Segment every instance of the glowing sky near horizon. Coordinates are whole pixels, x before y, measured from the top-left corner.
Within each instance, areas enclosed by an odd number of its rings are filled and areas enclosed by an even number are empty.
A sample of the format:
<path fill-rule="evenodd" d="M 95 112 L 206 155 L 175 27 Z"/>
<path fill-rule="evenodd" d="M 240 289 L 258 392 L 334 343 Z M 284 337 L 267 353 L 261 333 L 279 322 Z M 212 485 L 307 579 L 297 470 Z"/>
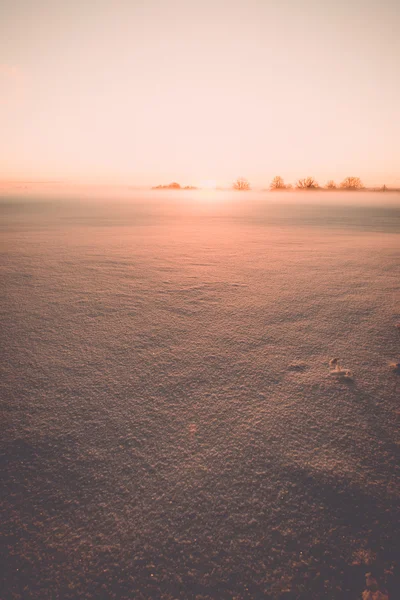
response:
<path fill-rule="evenodd" d="M 396 0 L 271 0 L 150 0 L 82 2 L 78 0 L 2 0 L 0 12 L 0 179 L 51 179 L 65 181 L 149 185 L 178 181 L 185 185 L 213 180 L 222 185 L 243 174 L 255 185 L 267 185 L 273 176 L 279 174 L 289 182 L 311 174 L 322 184 L 331 178 L 339 181 L 348 175 L 360 176 L 367 185 L 383 183 L 400 186 L 400 6 Z"/>

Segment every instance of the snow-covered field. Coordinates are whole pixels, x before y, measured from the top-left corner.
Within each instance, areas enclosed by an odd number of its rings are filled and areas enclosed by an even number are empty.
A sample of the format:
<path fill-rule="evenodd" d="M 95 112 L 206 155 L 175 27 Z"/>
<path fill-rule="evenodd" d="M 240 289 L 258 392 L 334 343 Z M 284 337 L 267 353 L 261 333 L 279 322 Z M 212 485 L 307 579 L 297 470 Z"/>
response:
<path fill-rule="evenodd" d="M 172 197 L 161 194 L 114 201 L 1 201 L 2 440 L 3 493 L 1 503 L 4 558 L 2 599 L 237 599 L 360 599 L 367 572 L 372 572 L 394 600 L 400 582 L 393 567 L 399 552 L 399 439 L 396 419 L 399 413 L 400 370 L 389 363 L 399 363 L 400 195 L 318 194 L 301 196 L 212 194 Z M 331 373 L 330 359 L 337 357 L 350 376 Z"/>

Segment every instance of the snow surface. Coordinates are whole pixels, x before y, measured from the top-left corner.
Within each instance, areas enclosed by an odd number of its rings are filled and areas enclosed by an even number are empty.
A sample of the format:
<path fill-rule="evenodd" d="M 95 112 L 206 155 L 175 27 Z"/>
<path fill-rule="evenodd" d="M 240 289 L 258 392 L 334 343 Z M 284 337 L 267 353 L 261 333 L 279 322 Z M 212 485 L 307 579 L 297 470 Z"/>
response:
<path fill-rule="evenodd" d="M 160 198 L 89 202 L 3 200 L 0 204 L 2 239 L 2 465 L 5 484 L 1 505 L 4 558 L 3 598 L 124 598 L 141 599 L 359 598 L 366 571 L 372 571 L 391 591 L 399 584 L 393 565 L 398 554 L 399 440 L 397 424 L 400 392 L 400 372 L 389 365 L 399 361 L 400 208 L 375 193 L 377 206 L 359 196 L 353 205 L 336 205 L 323 194 L 304 205 L 250 196 Z M 336 356 L 350 377 L 332 376 L 329 361 Z"/>

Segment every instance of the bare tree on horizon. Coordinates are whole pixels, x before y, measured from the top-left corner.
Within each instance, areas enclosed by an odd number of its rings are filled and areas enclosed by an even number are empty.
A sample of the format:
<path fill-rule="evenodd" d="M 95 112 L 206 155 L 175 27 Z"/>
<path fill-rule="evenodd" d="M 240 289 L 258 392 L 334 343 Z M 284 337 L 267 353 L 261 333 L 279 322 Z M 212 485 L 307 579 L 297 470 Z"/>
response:
<path fill-rule="evenodd" d="M 333 189 L 337 189 L 337 185 L 336 184 L 333 180 L 329 180 L 326 185 L 326 189 L 333 190 Z"/>
<path fill-rule="evenodd" d="M 239 177 L 233 184 L 233 189 L 241 191 L 245 191 L 250 190 L 250 185 L 249 181 L 245 178 L 243 177 Z"/>
<path fill-rule="evenodd" d="M 364 187 L 359 177 L 347 177 L 341 182 L 340 187 L 343 189 L 352 190 L 356 190 L 361 189 Z"/>
<path fill-rule="evenodd" d="M 275 176 L 272 181 L 270 185 L 270 190 L 278 190 L 287 189 L 288 186 L 286 186 L 282 177 L 280 176 Z"/>
<path fill-rule="evenodd" d="M 303 179 L 299 179 L 296 184 L 296 188 L 299 189 L 318 189 L 319 185 L 317 181 L 312 177 L 308 177 Z"/>

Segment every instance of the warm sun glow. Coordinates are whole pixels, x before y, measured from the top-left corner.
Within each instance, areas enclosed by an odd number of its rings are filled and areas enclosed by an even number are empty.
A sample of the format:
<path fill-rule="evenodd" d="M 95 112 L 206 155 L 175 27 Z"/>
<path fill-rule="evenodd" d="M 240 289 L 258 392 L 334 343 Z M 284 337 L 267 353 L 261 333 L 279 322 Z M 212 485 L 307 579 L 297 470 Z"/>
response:
<path fill-rule="evenodd" d="M 201 189 L 208 190 L 215 190 L 217 186 L 217 184 L 215 180 L 203 180 L 200 184 Z"/>

